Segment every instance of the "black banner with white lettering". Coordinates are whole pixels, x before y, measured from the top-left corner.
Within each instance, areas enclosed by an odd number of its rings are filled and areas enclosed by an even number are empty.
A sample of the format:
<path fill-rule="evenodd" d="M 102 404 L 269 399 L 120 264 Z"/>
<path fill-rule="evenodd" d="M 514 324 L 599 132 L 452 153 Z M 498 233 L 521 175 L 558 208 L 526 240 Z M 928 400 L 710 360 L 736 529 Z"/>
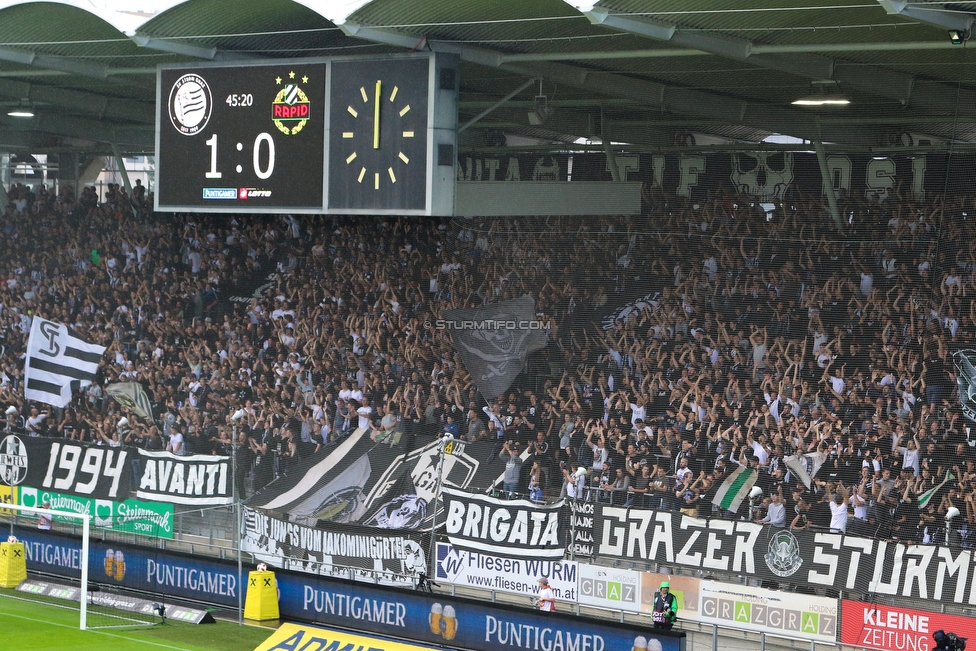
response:
<path fill-rule="evenodd" d="M 40 437 L 30 437 L 23 434 L 10 434 L 0 438 L 0 483 L 13 486 L 22 485 L 73 495 L 105 500 L 126 501 L 134 488 L 137 497 L 144 500 L 198 506 L 233 504 L 232 467 L 230 457 L 203 455 L 177 456 L 167 452 L 150 452 L 129 448 L 98 446 Z M 138 468 L 140 473 L 138 485 L 133 487 L 134 471 Z M 137 465 L 131 463 L 134 458 L 141 462 Z"/>
<path fill-rule="evenodd" d="M 673 154 L 617 154 L 614 159 L 620 181 L 643 181 L 648 188 L 657 187 L 676 195 L 702 200 L 720 191 L 747 196 L 762 202 L 787 201 L 798 195 L 819 196 L 826 191 L 817 156 L 812 153 L 773 151 Z M 967 181 L 976 159 L 972 154 L 954 154 L 951 159 L 945 154 L 876 156 L 828 153 L 825 160 L 830 183 L 841 196 L 885 198 L 896 193 L 917 199 L 945 192 L 969 192 Z M 614 177 L 607 157 L 601 153 L 562 155 L 520 153 L 512 155 L 461 156 L 458 161 L 458 180 L 495 182 L 544 181 L 613 181 Z M 944 183 L 947 178 L 957 180 L 947 188 Z"/>
<path fill-rule="evenodd" d="M 596 505 L 593 534 L 597 554 L 606 557 L 647 560 L 667 565 L 679 565 L 707 571 L 724 572 L 764 580 L 912 598 L 927 601 L 949 600 L 976 606 L 976 567 L 972 551 L 927 545 L 915 545 L 808 530 L 790 531 L 750 522 L 695 518 L 678 513 Z"/>
<path fill-rule="evenodd" d="M 274 567 L 387 585 L 412 586 L 420 573 L 426 573 L 425 536 L 413 531 L 388 530 L 345 524 L 315 528 L 279 519 L 257 510 L 244 506 L 244 530 L 241 542 L 241 549 L 254 555 L 255 559 Z"/>
<path fill-rule="evenodd" d="M 513 557 L 528 558 L 562 559 L 566 546 L 566 541 L 562 540 L 560 521 L 564 501 L 549 505 L 537 504 L 527 500 L 502 500 L 488 496 L 472 494 L 446 488 L 442 492 L 445 516 L 443 532 L 451 544 L 459 548 Z"/>
<path fill-rule="evenodd" d="M 132 452 L 121 448 L 88 445 L 19 434 L 10 434 L 0 438 L 0 483 L 13 486 L 22 484 L 48 490 L 99 499 L 123 501 L 128 498 L 131 489 L 132 473 L 129 461 Z"/>
<path fill-rule="evenodd" d="M 205 455 L 177 456 L 168 452 L 150 452 L 139 449 L 141 475 L 139 484 L 136 488 L 136 495 L 139 499 L 198 506 L 233 504 L 232 466 L 230 457 Z"/>

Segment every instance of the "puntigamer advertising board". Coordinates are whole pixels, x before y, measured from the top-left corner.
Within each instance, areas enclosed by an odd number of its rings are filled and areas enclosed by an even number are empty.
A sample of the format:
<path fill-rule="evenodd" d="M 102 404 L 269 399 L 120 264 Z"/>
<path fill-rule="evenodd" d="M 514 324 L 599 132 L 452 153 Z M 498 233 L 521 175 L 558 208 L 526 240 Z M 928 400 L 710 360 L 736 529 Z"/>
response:
<path fill-rule="evenodd" d="M 425 593 L 349 581 L 339 581 L 310 573 L 276 571 L 279 593 L 279 607 L 282 618 L 315 622 L 445 647 L 470 649 L 474 651 L 614 651 L 633 648 L 636 638 L 644 638 L 648 648 L 663 651 L 685 651 L 685 634 L 655 632 L 650 624 L 622 624 L 575 616 L 572 607 L 564 601 L 557 605 L 557 613 L 540 613 L 526 601 L 525 606 L 506 606 L 446 595 Z M 236 563 L 123 544 L 110 545 L 95 541 L 90 550 L 91 581 L 122 582 L 131 587 L 232 607 L 238 606 L 239 586 Z M 21 526 L 15 532 L 26 547 L 28 569 L 77 578 L 80 572 L 81 549 L 78 539 Z"/>

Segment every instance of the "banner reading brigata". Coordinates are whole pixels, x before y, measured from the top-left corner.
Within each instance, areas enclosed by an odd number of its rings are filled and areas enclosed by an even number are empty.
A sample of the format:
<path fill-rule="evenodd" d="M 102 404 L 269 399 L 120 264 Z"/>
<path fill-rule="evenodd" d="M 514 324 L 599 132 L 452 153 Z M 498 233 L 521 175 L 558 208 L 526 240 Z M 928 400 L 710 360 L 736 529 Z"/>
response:
<path fill-rule="evenodd" d="M 540 505 L 527 500 L 502 500 L 488 496 L 472 494 L 445 488 L 442 492 L 445 514 L 444 532 L 455 547 L 493 554 L 500 554 L 512 557 L 526 557 L 552 559 L 562 559 L 566 544 L 560 540 L 559 520 L 564 501 L 560 501 L 551 505 Z"/>
<path fill-rule="evenodd" d="M 245 506 L 243 510 L 245 523 L 241 546 L 242 551 L 253 553 L 255 559 L 274 567 L 387 585 L 412 585 L 419 573 L 426 573 L 426 558 L 421 534 L 412 531 L 388 530 L 351 525 L 331 525 L 328 529 L 315 528 L 279 519 Z"/>
<path fill-rule="evenodd" d="M 597 504 L 594 510 L 594 543 L 597 554 L 625 559 L 645 559 L 668 565 L 679 565 L 780 582 L 784 580 L 816 587 L 827 587 L 928 600 L 943 600 L 976 605 L 976 569 L 972 550 L 953 550 L 947 547 L 915 545 L 836 534 L 778 529 L 751 522 L 694 518 L 680 513 L 615 507 Z"/>
<path fill-rule="evenodd" d="M 842 604 L 841 644 L 882 651 L 929 651 L 935 647 L 932 635 L 935 631 L 953 632 L 963 637 L 971 636 L 976 627 L 976 620 L 960 616 L 845 600 Z"/>

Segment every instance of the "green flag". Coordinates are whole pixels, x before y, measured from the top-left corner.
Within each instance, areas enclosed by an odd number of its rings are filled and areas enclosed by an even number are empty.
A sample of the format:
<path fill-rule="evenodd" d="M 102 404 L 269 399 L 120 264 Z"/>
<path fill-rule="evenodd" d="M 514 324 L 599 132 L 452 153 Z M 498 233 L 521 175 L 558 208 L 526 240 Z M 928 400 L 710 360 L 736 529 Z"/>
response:
<path fill-rule="evenodd" d="M 740 465 L 737 469 L 727 476 L 713 498 L 713 503 L 723 509 L 733 511 L 737 511 L 740 505 L 755 484 L 758 477 L 757 471 Z"/>
<path fill-rule="evenodd" d="M 929 490 L 919 495 L 918 499 L 919 509 L 924 509 L 932 499 L 944 485 L 953 479 L 951 471 L 947 471 L 945 479 L 941 483 Z"/>

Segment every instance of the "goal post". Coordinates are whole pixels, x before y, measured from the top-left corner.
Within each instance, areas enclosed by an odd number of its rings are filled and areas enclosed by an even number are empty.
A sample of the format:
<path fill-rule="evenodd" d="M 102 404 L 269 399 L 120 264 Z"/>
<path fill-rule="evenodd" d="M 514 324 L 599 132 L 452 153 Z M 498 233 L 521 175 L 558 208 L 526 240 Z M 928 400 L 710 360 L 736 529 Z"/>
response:
<path fill-rule="evenodd" d="M 19 562 L 26 564 L 27 578 L 14 589 L 0 590 L 0 597 L 32 601 L 78 611 L 80 629 L 141 627 L 164 622 L 168 598 L 146 579 L 146 570 L 156 561 L 155 550 L 151 545 L 141 546 L 125 539 L 134 534 L 114 532 L 112 517 L 99 517 L 98 511 L 64 509 L 55 501 L 55 508 L 5 504 L 0 506 L 0 541 L 8 541 L 8 535 L 25 544 Z M 24 565 L 5 585 L 10 586 L 24 576 Z M 145 534 L 155 539 L 158 531 Z"/>
<path fill-rule="evenodd" d="M 91 514 L 9 504 L 4 504 L 0 514 L 10 520 L 9 536 L 16 537 L 14 532 L 18 523 L 21 518 L 19 514 L 24 514 L 23 519 L 34 520 L 36 528 L 42 532 L 53 528 L 55 519 L 61 520 L 78 521 L 81 525 L 80 582 L 80 599 L 79 606 L 81 631 L 88 629 L 88 591 L 91 521 Z"/>

